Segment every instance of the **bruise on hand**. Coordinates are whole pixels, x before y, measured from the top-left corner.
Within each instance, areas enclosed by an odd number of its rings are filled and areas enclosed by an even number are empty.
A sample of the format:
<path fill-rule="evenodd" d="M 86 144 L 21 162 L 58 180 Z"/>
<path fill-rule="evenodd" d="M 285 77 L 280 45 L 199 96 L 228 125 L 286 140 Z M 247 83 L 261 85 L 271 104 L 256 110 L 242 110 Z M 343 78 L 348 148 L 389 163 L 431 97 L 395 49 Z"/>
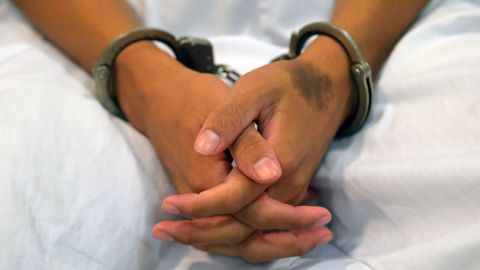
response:
<path fill-rule="evenodd" d="M 322 72 L 316 68 L 310 63 L 297 63 L 291 67 L 290 72 L 290 77 L 295 87 L 298 91 L 301 96 L 305 99 L 307 104 L 312 104 L 319 110 L 324 106 L 326 99 L 331 92 L 332 88 L 332 83 L 330 77 Z"/>

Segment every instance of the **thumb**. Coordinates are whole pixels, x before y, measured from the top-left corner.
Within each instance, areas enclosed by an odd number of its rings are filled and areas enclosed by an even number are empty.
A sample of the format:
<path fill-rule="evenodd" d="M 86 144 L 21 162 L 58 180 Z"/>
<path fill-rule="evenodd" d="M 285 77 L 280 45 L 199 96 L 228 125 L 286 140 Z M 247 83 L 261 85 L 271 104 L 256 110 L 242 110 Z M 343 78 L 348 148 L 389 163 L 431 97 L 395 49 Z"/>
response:
<path fill-rule="evenodd" d="M 195 141 L 194 147 L 197 152 L 204 155 L 211 155 L 219 153 L 229 148 L 233 156 L 240 171 L 249 177 L 249 178 L 262 184 L 270 184 L 277 180 L 281 174 L 281 166 L 272 147 L 253 126 L 252 122 L 267 103 L 256 95 L 234 94 L 235 93 L 241 93 L 241 88 L 233 92 L 226 101 L 217 107 L 207 118 Z"/>
<path fill-rule="evenodd" d="M 220 153 L 228 148 L 242 132 L 244 130 L 248 127 L 257 116 L 261 108 L 259 103 L 244 95 L 239 95 L 233 90 L 232 94 L 222 103 L 212 111 L 205 121 L 195 140 L 194 147 L 195 151 L 204 155 L 214 155 Z"/>

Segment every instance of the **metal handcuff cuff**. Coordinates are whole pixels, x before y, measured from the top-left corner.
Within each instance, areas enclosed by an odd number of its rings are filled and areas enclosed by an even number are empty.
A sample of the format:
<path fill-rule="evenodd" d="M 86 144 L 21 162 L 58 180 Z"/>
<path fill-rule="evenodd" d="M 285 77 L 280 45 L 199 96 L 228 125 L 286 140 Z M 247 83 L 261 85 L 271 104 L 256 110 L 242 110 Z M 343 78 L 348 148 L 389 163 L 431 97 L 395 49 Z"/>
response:
<path fill-rule="evenodd" d="M 368 118 L 371 109 L 373 88 L 371 69 L 369 65 L 365 60 L 362 53 L 354 40 L 347 31 L 333 24 L 327 23 L 319 22 L 306 25 L 297 32 L 293 32 L 290 42 L 289 53 L 277 57 L 272 61 L 293 59 L 301 54 L 307 41 L 314 35 L 326 35 L 334 39 L 342 46 L 347 53 L 351 64 L 351 75 L 356 84 L 356 105 L 353 112 L 342 125 L 336 135 L 336 139 L 354 134 L 362 127 Z"/>
<path fill-rule="evenodd" d="M 222 78 L 227 79 L 233 83 L 241 76 L 236 72 L 230 69 L 225 65 L 214 65 L 212 45 L 206 40 L 192 37 L 185 37 L 177 39 L 169 33 L 161 30 L 146 28 L 140 28 L 119 37 L 106 49 L 93 69 L 93 75 L 98 99 L 105 109 L 111 113 L 125 120 L 126 119 L 116 100 L 112 77 L 114 70 L 115 59 L 121 51 L 133 43 L 144 40 L 154 40 L 162 42 L 172 50 L 178 60 L 187 67 L 200 72 L 216 74 Z M 314 35 L 326 35 L 336 40 L 346 51 L 351 63 L 351 75 L 356 84 L 356 104 L 354 112 L 342 125 L 337 133 L 336 138 L 352 135 L 364 125 L 369 115 L 372 101 L 373 86 L 370 66 L 365 60 L 358 46 L 348 32 L 332 24 L 319 22 L 307 25 L 298 32 L 293 33 L 290 42 L 289 53 L 279 56 L 271 61 L 294 59 L 300 55 L 307 41 Z"/>
<path fill-rule="evenodd" d="M 194 37 L 184 37 L 177 39 L 171 34 L 165 31 L 151 28 L 139 28 L 120 36 L 116 39 L 107 47 L 94 67 L 92 71 L 95 82 L 96 92 L 97 98 L 101 104 L 107 111 L 120 118 L 126 121 L 126 118 L 117 101 L 113 81 L 113 76 L 115 72 L 114 65 L 117 57 L 123 49 L 136 42 L 145 40 L 158 41 L 167 46 L 173 53 L 178 61 L 187 67 L 198 72 L 216 74 L 221 78 L 229 81 L 233 83 L 239 78 L 239 74 L 225 65 L 215 65 L 214 62 L 212 45 L 207 40 Z"/>

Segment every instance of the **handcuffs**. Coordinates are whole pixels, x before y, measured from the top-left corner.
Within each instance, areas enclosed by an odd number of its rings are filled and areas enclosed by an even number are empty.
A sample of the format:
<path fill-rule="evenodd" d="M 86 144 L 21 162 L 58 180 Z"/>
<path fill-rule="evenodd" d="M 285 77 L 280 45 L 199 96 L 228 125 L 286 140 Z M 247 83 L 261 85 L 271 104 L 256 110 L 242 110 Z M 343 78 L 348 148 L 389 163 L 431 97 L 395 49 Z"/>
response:
<path fill-rule="evenodd" d="M 115 88 L 113 84 L 113 76 L 115 72 L 115 60 L 122 50 L 134 43 L 145 40 L 158 41 L 167 46 L 173 53 L 178 61 L 187 67 L 198 72 L 215 74 L 224 80 L 234 83 L 241 75 L 226 65 L 214 65 L 213 48 L 210 42 L 205 39 L 194 37 L 182 37 L 177 39 L 171 34 L 165 31 L 151 28 L 139 28 L 120 36 L 116 39 L 107 47 L 94 67 L 92 71 L 95 82 L 96 92 L 97 98 L 101 104 L 107 111 L 120 118 L 126 121 L 126 118 L 118 103 L 115 93 Z"/>
<path fill-rule="evenodd" d="M 171 49 L 178 61 L 187 67 L 199 72 L 215 74 L 233 83 L 239 78 L 240 74 L 225 65 L 215 65 L 212 46 L 208 40 L 194 37 L 184 37 L 177 39 L 169 33 L 161 30 L 149 28 L 139 28 L 120 36 L 108 46 L 93 69 L 93 75 L 95 82 L 97 97 L 104 108 L 111 113 L 125 120 L 125 116 L 119 106 L 115 93 L 112 76 L 115 71 L 114 67 L 116 58 L 121 51 L 130 45 L 138 41 L 149 40 L 161 42 Z M 373 88 L 371 69 L 369 65 L 365 60 L 358 46 L 348 32 L 332 24 L 319 22 L 307 25 L 298 31 L 292 34 L 289 52 L 274 59 L 271 61 L 294 59 L 300 55 L 306 43 L 314 35 L 326 35 L 337 41 L 347 52 L 351 65 L 350 73 L 356 84 L 356 104 L 353 112 L 342 125 L 335 136 L 338 138 L 351 135 L 359 131 L 368 118 L 371 109 Z"/>
<path fill-rule="evenodd" d="M 293 33 L 290 40 L 290 48 L 289 53 L 277 57 L 274 61 L 283 59 L 287 60 L 295 58 L 301 54 L 307 41 L 313 36 L 318 35 L 325 35 L 331 37 L 341 45 L 347 53 L 351 65 L 350 70 L 351 76 L 354 80 L 356 84 L 355 98 L 356 102 L 353 112 L 340 127 L 336 134 L 336 138 L 349 136 L 357 132 L 365 123 L 368 118 L 371 109 L 373 89 L 373 85 L 371 68 L 364 58 L 362 53 L 357 44 L 347 31 L 333 24 L 320 22 L 307 24 L 297 32 Z"/>

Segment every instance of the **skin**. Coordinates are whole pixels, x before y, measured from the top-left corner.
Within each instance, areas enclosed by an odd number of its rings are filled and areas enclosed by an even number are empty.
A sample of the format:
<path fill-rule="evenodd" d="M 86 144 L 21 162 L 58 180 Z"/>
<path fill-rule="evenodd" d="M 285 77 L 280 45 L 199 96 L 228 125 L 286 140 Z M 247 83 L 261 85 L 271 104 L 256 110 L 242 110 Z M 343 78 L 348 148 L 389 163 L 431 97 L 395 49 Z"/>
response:
<path fill-rule="evenodd" d="M 240 256 L 250 262 L 260 262 L 288 256 L 302 255 L 317 246 L 306 239 L 316 239 L 317 243 L 326 243 L 332 239 L 332 233 L 322 226 L 330 221 L 331 216 L 327 216 L 308 231 L 291 235 L 284 231 L 266 232 L 264 223 L 278 225 L 277 229 L 288 227 L 291 232 L 307 223 L 301 218 L 294 223 L 282 225 L 274 216 L 267 220 L 255 217 L 267 210 L 251 198 L 258 196 L 266 201 L 276 199 L 297 206 L 304 197 L 311 179 L 322 159 L 339 126 L 348 115 L 351 101 L 350 81 L 344 79 L 348 77 L 348 61 L 341 48 L 328 39 L 323 39 L 324 45 L 331 45 L 331 57 L 342 63 L 335 71 L 326 65 L 321 67 L 313 65 L 308 59 L 303 57 L 290 61 L 281 61 L 264 66 L 245 75 L 238 81 L 228 99 L 215 109 L 206 121 L 204 128 L 216 128 L 218 123 L 240 123 L 238 128 L 256 118 L 261 133 L 274 148 L 282 167 L 283 175 L 274 185 L 265 186 L 260 190 L 253 190 L 233 179 L 206 191 L 196 194 L 173 195 L 164 200 L 164 204 L 173 204 L 181 215 L 196 219 L 180 222 L 172 221 L 160 222 L 154 229 L 168 234 L 178 241 L 195 246 L 200 249 L 223 254 Z M 220 223 L 207 227 L 209 217 L 217 218 L 231 212 L 240 221 L 257 230 L 246 240 L 238 243 L 229 241 L 229 235 L 239 235 L 232 230 L 227 231 Z M 233 121 L 223 119 L 229 107 L 238 107 L 237 115 L 245 120 L 235 119 L 236 115 L 232 115 Z M 286 213 L 298 212 L 303 207 L 282 206 L 281 212 Z M 274 242 L 276 248 L 258 248 Z M 234 203 L 225 203 L 232 198 L 240 198 Z M 186 241 L 199 236 L 203 237 L 190 243 Z M 257 105 L 260 99 L 266 103 Z M 312 130 L 312 123 L 316 123 L 316 128 Z M 344 113 L 338 110 L 343 107 Z M 239 102 L 234 105 L 229 102 Z M 215 115 L 222 116 L 214 119 Z M 239 206 L 244 208 L 230 208 Z M 241 196 L 234 194 L 247 194 Z"/>
<path fill-rule="evenodd" d="M 167 211 L 184 215 L 194 219 L 179 221 L 164 221 L 155 226 L 153 233 L 159 239 L 174 239 L 207 251 L 241 257 L 248 261 L 257 262 L 304 254 L 316 246 L 328 242 L 332 237 L 331 231 L 321 226 L 330 220 L 330 212 L 320 207 L 295 206 L 303 199 L 310 179 L 319 165 L 338 128 L 351 111 L 355 100 L 348 71 L 349 65 L 343 49 L 329 38 L 317 38 L 299 59 L 268 64 L 243 76 L 231 93 L 213 77 L 189 71 L 148 42 L 137 43 L 125 50 L 117 61 L 117 97 L 131 124 L 150 139 L 179 193 L 164 200 L 162 207 Z M 139 21 L 123 1 L 78 1 L 67 3 L 61 0 L 39 1 L 17 0 L 17 4 L 35 26 L 85 69 L 89 71 L 106 46 L 117 36 L 140 25 Z M 427 1 L 409 0 L 405 1 L 381 0 L 357 1 L 346 0 L 337 2 L 332 21 L 347 30 L 356 40 L 374 71 L 378 69 L 393 46 Z M 262 178 L 256 165 L 267 156 L 270 176 Z M 228 148 L 239 167 L 232 170 L 223 151 Z M 260 134 L 250 126 L 253 119 L 258 123 Z"/>
<path fill-rule="evenodd" d="M 314 105 L 317 110 L 321 110 L 328 102 L 328 96 L 333 94 L 332 91 L 332 83 L 329 77 L 325 74 L 315 68 L 315 66 L 309 63 L 306 63 L 302 65 L 296 65 L 289 69 L 289 73 L 290 79 L 292 82 L 293 89 L 297 90 L 300 95 L 301 95 L 307 104 L 308 102 L 310 106 Z"/>
<path fill-rule="evenodd" d="M 273 147 L 281 164 L 283 173 L 280 179 L 263 190 L 262 198 L 269 196 L 295 205 L 300 201 L 314 172 L 319 165 L 339 126 L 351 112 L 355 103 L 346 55 L 338 44 L 325 37 L 319 37 L 305 51 L 300 57 L 294 60 L 268 64 L 245 75 L 238 81 L 229 97 L 210 114 L 200 130 L 197 140 L 206 132 L 216 134 L 216 146 L 209 149 L 195 149 L 206 156 L 219 153 L 231 145 L 245 127 L 255 120 L 261 133 Z M 216 233 L 223 230 L 222 223 L 208 227 L 207 217 L 213 219 L 229 213 L 248 225 L 247 220 L 263 210 L 250 199 L 252 190 L 233 181 L 228 182 L 197 194 L 174 195 L 165 199 L 164 204 L 174 205 L 177 211 L 182 215 L 197 218 L 190 221 L 170 221 L 157 223 L 155 230 L 166 233 L 181 241 L 201 232 L 210 235 L 209 240 L 199 240 L 192 244 L 203 250 L 233 256 L 239 256 L 250 262 L 261 262 L 288 256 L 302 255 L 314 246 L 300 245 L 292 239 L 305 239 L 300 235 L 283 235 L 284 231 L 267 232 L 257 231 L 244 241 L 233 245 L 227 242 L 221 244 L 222 239 L 215 237 Z M 375 74 L 394 45 L 428 1 L 387 1 L 383 0 L 355 1 L 338 1 L 332 21 L 349 32 L 356 40 Z M 233 194 L 242 199 L 236 201 L 235 207 L 229 208 L 229 204 L 225 204 Z M 274 248 L 267 248 L 267 243 L 276 243 Z M 328 241 L 330 232 L 325 232 L 324 237 Z M 230 194 L 223 200 L 219 199 L 225 193 Z M 283 250 L 275 249 L 283 245 Z"/>
<path fill-rule="evenodd" d="M 193 151 L 202 145 L 196 136 L 210 113 L 228 98 L 230 90 L 216 77 L 191 71 L 148 42 L 139 42 L 129 47 L 121 53 L 116 62 L 116 90 L 118 100 L 130 123 L 150 140 L 178 193 L 197 194 L 204 190 L 208 198 L 212 188 L 232 190 L 213 199 L 211 205 L 218 205 L 221 201 L 226 207 L 225 214 L 192 222 L 207 230 L 215 231 L 215 237 L 205 233 L 205 238 L 199 240 L 187 233 L 174 238 L 187 243 L 227 243 L 238 244 L 249 238 L 251 249 L 267 249 L 276 252 L 277 258 L 300 252 L 305 252 L 331 239 L 331 232 L 321 226 L 330 220 L 331 214 L 325 208 L 285 204 L 290 196 L 288 190 L 281 200 L 274 199 L 264 192 L 269 185 L 281 178 L 283 167 L 270 143 L 249 123 L 229 145 L 232 156 L 236 159 L 238 166 L 232 170 L 228 158 L 222 151 L 206 156 Z M 116 0 L 67 2 L 60 0 L 39 1 L 17 0 L 13 1 L 37 29 L 86 70 L 90 70 L 105 48 L 115 37 L 139 26 L 139 20 L 125 2 Z M 268 164 L 269 177 L 260 177 L 257 164 L 264 159 L 263 165 Z M 160 239 L 169 239 L 171 235 L 155 229 L 153 235 Z M 226 197 L 237 189 L 246 187 L 252 192 Z M 276 237 L 264 230 L 283 229 Z M 250 210 L 243 211 L 244 201 L 251 205 Z M 175 212 L 173 208 L 164 203 L 163 207 Z M 263 209 L 253 216 L 252 209 Z M 203 214 L 193 212 L 192 217 Z M 296 194 L 295 202 L 302 196 Z M 216 242 L 217 235 L 222 239 Z"/>

